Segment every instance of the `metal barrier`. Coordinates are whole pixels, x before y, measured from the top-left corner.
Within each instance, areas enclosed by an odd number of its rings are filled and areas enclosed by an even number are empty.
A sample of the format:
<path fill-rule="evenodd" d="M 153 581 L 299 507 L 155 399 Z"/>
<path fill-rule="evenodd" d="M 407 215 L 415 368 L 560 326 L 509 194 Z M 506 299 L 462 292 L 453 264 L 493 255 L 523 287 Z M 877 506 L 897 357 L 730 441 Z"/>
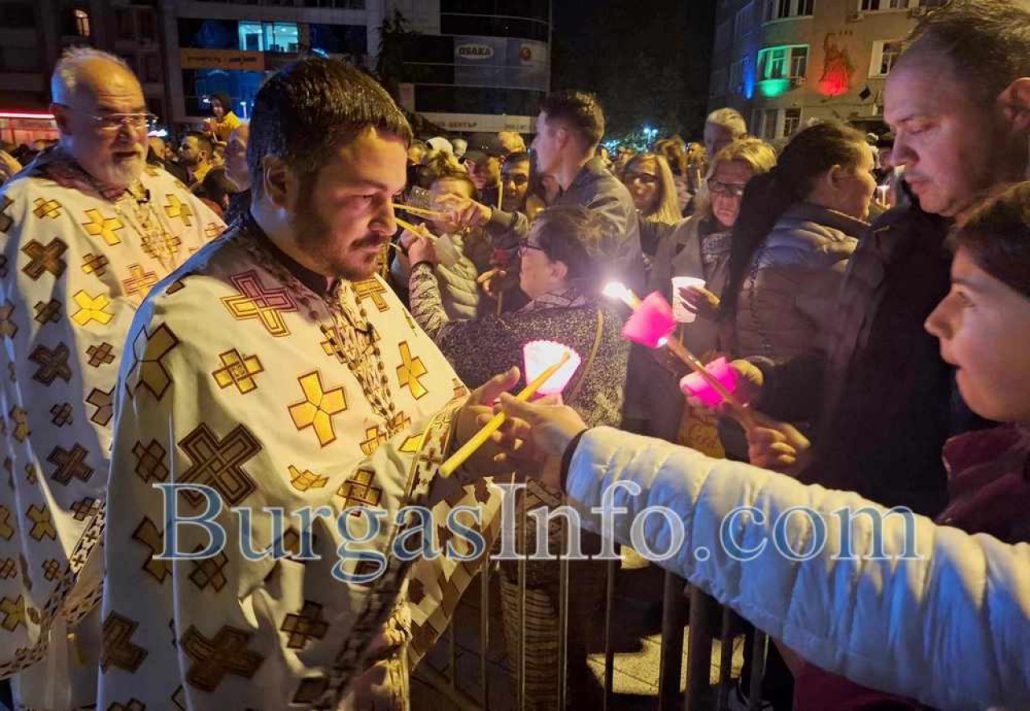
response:
<path fill-rule="evenodd" d="M 769 638 L 697 588 L 689 587 L 689 606 L 684 600 L 685 580 L 665 570 L 663 584 L 661 639 L 657 707 L 661 711 L 702 711 L 727 709 L 733 682 L 731 673 L 734 639 L 748 632 L 753 632 L 749 711 L 761 709 L 761 689 Z M 456 670 L 456 642 L 453 622 L 439 644 L 448 644 L 449 664 L 443 672 L 424 661 L 414 674 L 454 702 L 454 708 L 471 711 L 489 711 L 489 678 L 487 657 L 490 635 L 490 585 L 493 575 L 492 564 L 483 567 L 480 579 L 480 623 L 479 688 L 476 695 L 459 688 Z M 561 517 L 563 549 L 558 552 L 559 597 L 558 604 L 559 649 L 558 654 L 558 709 L 565 709 L 567 698 L 569 595 L 569 561 L 564 556 L 566 520 Z M 605 580 L 603 711 L 613 708 L 615 661 L 613 625 L 616 603 L 616 580 L 620 561 L 607 561 Z M 514 671 L 515 709 L 525 711 L 530 707 L 526 687 L 526 620 L 527 598 L 526 573 L 527 557 L 518 560 L 518 616 L 520 633 L 515 660 L 509 660 Z M 719 680 L 715 688 L 710 685 L 712 647 L 715 639 L 720 640 Z M 690 631 L 687 635 L 687 681 L 685 693 L 680 687 L 685 629 Z M 519 550 L 524 551 L 525 511 L 520 529 Z"/>

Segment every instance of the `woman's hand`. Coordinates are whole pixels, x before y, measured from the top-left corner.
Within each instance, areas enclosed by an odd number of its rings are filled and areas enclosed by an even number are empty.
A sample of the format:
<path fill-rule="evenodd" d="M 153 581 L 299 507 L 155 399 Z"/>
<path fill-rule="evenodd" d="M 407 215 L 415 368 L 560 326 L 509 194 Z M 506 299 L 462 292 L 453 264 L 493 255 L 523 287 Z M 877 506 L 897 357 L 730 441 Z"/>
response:
<path fill-rule="evenodd" d="M 702 318 L 709 320 L 714 320 L 717 318 L 720 306 L 720 300 L 715 294 L 703 287 L 697 286 L 682 287 L 679 291 L 679 295 L 689 308 L 694 311 Z"/>

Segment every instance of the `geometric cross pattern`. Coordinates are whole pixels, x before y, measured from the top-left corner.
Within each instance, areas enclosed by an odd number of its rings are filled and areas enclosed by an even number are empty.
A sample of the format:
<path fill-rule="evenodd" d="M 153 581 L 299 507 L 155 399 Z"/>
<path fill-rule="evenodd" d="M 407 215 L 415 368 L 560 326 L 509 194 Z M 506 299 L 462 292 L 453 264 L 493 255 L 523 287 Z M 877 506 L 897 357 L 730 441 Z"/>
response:
<path fill-rule="evenodd" d="M 82 223 L 87 233 L 92 236 L 100 236 L 109 246 L 118 245 L 121 241 L 120 237 L 115 233 L 125 227 L 118 217 L 112 218 L 105 218 L 98 209 L 90 209 L 85 212 L 85 216 L 90 220 L 86 223 Z"/>
<path fill-rule="evenodd" d="M 14 222 L 13 218 L 7 214 L 7 210 L 14 202 L 12 199 L 5 195 L 0 197 L 0 233 L 6 233 Z"/>
<path fill-rule="evenodd" d="M 32 504 L 26 512 L 26 516 L 32 521 L 33 525 L 30 531 L 30 535 L 34 540 L 39 541 L 45 537 L 56 541 L 56 531 L 51 520 L 51 514 L 48 508 L 40 508 Z"/>
<path fill-rule="evenodd" d="M 29 356 L 29 360 L 40 365 L 32 378 L 49 387 L 57 377 L 69 383 L 72 373 L 68 361 L 70 353 L 69 349 L 64 343 L 60 343 L 53 351 L 43 345 L 39 345 Z"/>
<path fill-rule="evenodd" d="M 70 451 L 56 445 L 48 456 L 47 461 L 54 465 L 55 469 L 51 476 L 54 481 L 66 486 L 73 477 L 85 482 L 90 480 L 95 470 L 86 464 L 85 460 L 89 451 L 76 442 Z"/>
<path fill-rule="evenodd" d="M 172 573 L 170 561 L 160 560 L 155 560 L 154 556 L 163 551 L 163 535 L 149 518 L 144 517 L 133 533 L 132 538 L 146 547 L 150 552 L 143 565 L 143 569 L 159 583 L 163 583 L 166 578 Z"/>
<path fill-rule="evenodd" d="M 140 264 L 134 264 L 129 266 L 129 278 L 122 280 L 123 286 L 127 294 L 131 296 L 139 294 L 141 297 L 145 296 L 151 287 L 160 280 L 154 271 L 146 272 Z"/>
<path fill-rule="evenodd" d="M 51 407 L 50 411 L 52 415 L 52 423 L 59 427 L 72 423 L 72 418 L 73 412 L 70 404 L 68 402 L 57 404 Z"/>
<path fill-rule="evenodd" d="M 131 381 L 132 372 L 139 368 L 138 382 L 135 389 L 137 393 L 141 387 L 146 387 L 157 400 L 161 399 L 172 382 L 169 373 L 161 361 L 180 341 L 167 325 L 162 323 L 152 333 L 148 333 L 146 325 L 139 331 L 133 344 L 134 363 L 129 372 Z M 132 395 L 132 389 L 128 394 Z"/>
<path fill-rule="evenodd" d="M 99 277 L 103 276 L 109 263 L 108 257 L 101 255 L 96 255 L 89 253 L 83 256 L 83 263 L 81 267 L 82 271 L 87 274 L 94 274 Z"/>
<path fill-rule="evenodd" d="M 58 201 L 52 199 L 48 200 L 41 197 L 34 200 L 34 208 L 33 212 L 37 218 L 41 219 L 45 216 L 53 219 L 60 218 L 62 206 Z"/>
<path fill-rule="evenodd" d="M 5 616 L 0 623 L 0 627 L 10 632 L 19 626 L 25 624 L 24 597 L 20 595 L 15 599 L 6 597 L 0 600 L 0 611 Z"/>
<path fill-rule="evenodd" d="M 324 388 L 318 371 L 315 370 L 298 378 L 305 399 L 290 406 L 289 411 L 296 428 L 300 430 L 312 427 L 321 446 L 325 446 L 336 439 L 335 429 L 331 418 L 347 409 L 345 394 L 342 386 L 328 390 Z"/>
<path fill-rule="evenodd" d="M 336 493 L 344 499 L 343 510 L 358 506 L 377 508 L 382 498 L 382 489 L 374 485 L 375 471 L 366 469 L 359 469 L 354 476 L 342 484 Z"/>
<path fill-rule="evenodd" d="M 302 649 L 310 639 L 322 639 L 325 635 L 329 626 L 322 616 L 322 606 L 310 601 L 305 601 L 299 614 L 287 614 L 279 630 L 288 634 L 287 647 L 291 649 Z"/>
<path fill-rule="evenodd" d="M 100 663 L 101 668 L 104 672 L 112 665 L 129 672 L 135 672 L 147 655 L 147 651 L 131 642 L 131 638 L 138 626 L 138 622 L 133 621 L 114 612 L 110 612 L 103 624 L 102 633 L 102 643 Z"/>
<path fill-rule="evenodd" d="M 228 557 L 221 552 L 213 557 L 192 561 L 193 569 L 189 577 L 191 581 L 199 590 L 203 590 L 209 585 L 213 587 L 215 591 L 221 591 L 228 581 L 224 571 L 228 564 Z M 198 546 L 197 550 L 202 549 Z"/>
<path fill-rule="evenodd" d="M 247 272 L 231 276 L 230 280 L 240 293 L 236 296 L 224 297 L 220 300 L 233 317 L 239 320 L 258 319 L 270 334 L 277 337 L 287 336 L 290 332 L 281 314 L 298 311 L 297 305 L 288 289 L 282 287 L 266 289 L 260 280 L 256 271 L 252 270 Z"/>
<path fill-rule="evenodd" d="M 18 327 L 12 317 L 15 310 L 15 306 L 11 301 L 7 300 L 0 308 L 0 336 L 12 338 L 17 333 Z"/>
<path fill-rule="evenodd" d="M 413 397 L 417 400 L 424 396 L 428 391 L 421 383 L 420 378 L 428 373 L 420 357 L 413 358 L 407 341 L 400 344 L 401 365 L 397 366 L 397 376 L 401 387 L 408 387 Z"/>
<path fill-rule="evenodd" d="M 192 624 L 180 640 L 180 647 L 193 662 L 187 672 L 186 679 L 189 684 L 203 691 L 212 692 L 216 690 L 226 674 L 230 674 L 248 679 L 252 677 L 263 662 L 263 656 L 248 649 L 251 633 L 226 625 L 222 627 L 212 639 L 205 638 Z"/>
<path fill-rule="evenodd" d="M 353 284 L 356 299 L 359 304 L 366 299 L 371 299 L 373 303 L 379 312 L 385 312 L 390 308 L 382 295 L 386 293 L 388 289 L 378 280 L 374 278 L 361 281 Z"/>
<path fill-rule="evenodd" d="M 33 280 L 38 280 L 43 273 L 49 272 L 56 278 L 60 278 L 64 271 L 66 266 L 62 256 L 67 248 L 66 244 L 58 238 L 54 238 L 45 246 L 33 239 L 24 246 L 21 251 L 29 257 L 29 261 L 21 270 Z"/>
<path fill-rule="evenodd" d="M 60 319 L 61 306 L 61 302 L 55 299 L 52 299 L 45 303 L 42 301 L 37 302 L 35 306 L 35 319 L 38 323 L 43 324 L 50 322 L 56 322 Z"/>
<path fill-rule="evenodd" d="M 190 219 L 193 214 L 188 204 L 182 203 L 176 195 L 172 194 L 165 194 L 168 201 L 164 208 L 166 214 L 171 220 L 177 217 L 181 219 L 185 227 L 191 227 Z"/>
<path fill-rule="evenodd" d="M 113 402 L 112 395 L 114 390 L 113 386 L 111 390 L 105 391 L 95 388 L 91 391 L 85 401 L 88 404 L 96 408 L 95 412 L 90 416 L 90 420 L 96 424 L 106 426 L 110 421 L 113 416 Z"/>
<path fill-rule="evenodd" d="M 261 451 L 261 444 L 243 424 L 239 424 L 220 441 L 205 422 L 201 424 L 180 441 L 179 445 L 192 462 L 191 466 L 184 472 L 181 481 L 185 483 L 200 483 L 214 487 L 229 504 L 236 505 L 256 489 L 255 483 L 243 468 L 243 464 Z M 194 506 L 198 506 L 204 498 L 195 491 L 184 491 L 183 496 Z"/>
<path fill-rule="evenodd" d="M 100 506 L 96 499 L 90 497 L 86 497 L 72 504 L 71 510 L 74 514 L 75 520 L 82 521 L 94 514 L 99 510 Z"/>
<path fill-rule="evenodd" d="M 264 371 L 260 361 L 256 355 L 242 356 L 237 349 L 233 349 L 219 354 L 222 367 L 211 373 L 221 390 L 234 384 L 242 395 L 257 389 L 253 376 Z"/>
<path fill-rule="evenodd" d="M 145 446 L 138 440 L 134 446 L 132 451 L 137 459 L 135 471 L 146 485 L 154 481 L 165 482 L 170 471 L 165 463 L 166 450 L 156 439 L 152 439 L 149 444 Z"/>
<path fill-rule="evenodd" d="M 91 367 L 98 367 L 112 363 L 115 359 L 114 350 L 113 345 L 107 342 L 102 342 L 99 346 L 91 345 L 87 348 L 86 353 L 89 358 L 87 362 Z"/>
<path fill-rule="evenodd" d="M 113 315 L 107 310 L 111 303 L 107 295 L 101 292 L 94 297 L 84 290 L 80 290 L 73 295 L 73 300 L 79 308 L 70 318 L 80 326 L 85 326 L 91 321 L 95 321 L 102 325 L 106 325 L 113 319 Z"/>
<path fill-rule="evenodd" d="M 289 464 L 288 469 L 291 479 L 291 483 L 298 491 L 305 491 L 312 489 L 323 488 L 328 481 L 328 477 L 320 476 L 309 470 L 302 470 Z"/>

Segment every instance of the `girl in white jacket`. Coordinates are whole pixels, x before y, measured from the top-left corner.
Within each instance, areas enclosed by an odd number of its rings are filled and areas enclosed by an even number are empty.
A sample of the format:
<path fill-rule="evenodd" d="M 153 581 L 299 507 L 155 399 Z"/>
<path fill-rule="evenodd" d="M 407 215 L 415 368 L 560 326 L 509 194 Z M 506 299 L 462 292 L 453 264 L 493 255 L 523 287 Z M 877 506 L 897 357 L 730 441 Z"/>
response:
<path fill-rule="evenodd" d="M 788 477 L 741 463 L 711 459 L 691 450 L 607 428 L 586 429 L 573 411 L 550 403 L 524 404 L 502 395 L 501 408 L 531 425 L 534 456 L 550 456 L 544 479 L 562 487 L 583 517 L 584 526 L 661 558 L 660 564 L 680 574 L 819 667 L 863 685 L 910 697 L 942 709 L 1030 708 L 1030 506 L 1030 350 L 1025 342 L 1030 329 L 1030 183 L 1021 183 L 978 212 L 954 238 L 957 249 L 952 271 L 952 289 L 927 321 L 927 329 L 941 340 L 942 357 L 957 366 L 957 381 L 964 400 L 978 415 L 1010 424 L 1002 437 L 1010 446 L 978 460 L 973 475 L 962 480 L 952 471 L 952 503 L 939 521 L 887 509 L 851 493 L 803 485 Z M 789 429 L 776 428 L 757 433 L 753 442 L 774 443 L 773 455 L 791 459 L 802 444 Z M 1000 430 L 987 433 L 997 442 Z"/>

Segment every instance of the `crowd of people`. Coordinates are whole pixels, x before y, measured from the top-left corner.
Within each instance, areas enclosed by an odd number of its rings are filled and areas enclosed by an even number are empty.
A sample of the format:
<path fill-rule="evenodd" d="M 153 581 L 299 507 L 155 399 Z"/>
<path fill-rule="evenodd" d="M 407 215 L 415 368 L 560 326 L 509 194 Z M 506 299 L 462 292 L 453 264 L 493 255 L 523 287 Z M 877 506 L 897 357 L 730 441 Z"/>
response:
<path fill-rule="evenodd" d="M 743 116 L 729 107 L 711 112 L 697 143 L 673 135 L 642 151 L 604 149 L 604 109 L 588 91 L 559 91 L 543 99 L 530 146 L 519 132 L 415 137 L 404 113 L 372 76 L 344 62 L 312 56 L 284 66 L 261 85 L 249 123 L 232 114 L 230 96 L 211 96 L 212 118 L 171 147 L 154 135 L 139 81 L 121 59 L 87 47 L 67 51 L 50 84 L 60 141 L 4 154 L 0 203 L 3 462 L 8 484 L 0 487 L 0 677 L 10 679 L 15 709 L 405 709 L 410 704 L 409 675 L 439 637 L 486 555 L 467 555 L 453 523 L 462 512 L 479 512 L 462 530 L 496 542 L 505 501 L 489 477 L 524 480 L 516 511 L 554 511 L 569 503 L 582 515 L 582 552 L 596 554 L 610 537 L 640 553 L 667 548 L 675 525 L 659 516 L 637 531 L 632 516 L 658 504 L 672 511 L 686 539 L 660 563 L 772 636 L 765 700 L 779 710 L 1024 708 L 1030 705 L 1030 176 L 1030 12 L 1017 0 L 956 0 L 921 19 L 886 81 L 884 117 L 891 133 L 870 136 L 836 120 L 810 121 L 779 147 L 749 135 Z M 572 563 L 570 615 L 560 627 L 558 564 L 539 560 L 499 567 L 508 653 L 526 655 L 524 682 L 529 708 L 556 708 L 558 637 L 566 635 L 571 708 L 595 703 L 586 640 L 600 617 L 603 561 Z M 727 359 L 742 408 L 707 404 L 680 389 L 691 368 L 672 351 L 625 340 L 626 306 L 603 295 L 612 281 L 674 303 L 678 324 L 670 336 L 704 363 Z M 739 547 L 772 538 L 775 521 L 800 507 L 815 513 L 788 529 L 795 543 L 820 537 L 842 509 L 884 517 L 882 536 L 860 527 L 843 556 L 840 537 L 808 556 L 730 555 L 724 535 L 731 518 Z M 581 357 L 561 396 L 517 401 L 527 342 L 562 343 Z M 451 477 L 441 467 L 498 410 L 509 418 Z M 563 545 L 562 526 L 523 525 L 515 527 L 524 551 Z M 599 514 L 615 485 L 623 512 L 611 529 Z M 897 560 L 914 535 L 919 557 Z M 451 555 L 426 555 L 435 541 Z M 745 682 L 734 701 L 748 704 Z"/>

